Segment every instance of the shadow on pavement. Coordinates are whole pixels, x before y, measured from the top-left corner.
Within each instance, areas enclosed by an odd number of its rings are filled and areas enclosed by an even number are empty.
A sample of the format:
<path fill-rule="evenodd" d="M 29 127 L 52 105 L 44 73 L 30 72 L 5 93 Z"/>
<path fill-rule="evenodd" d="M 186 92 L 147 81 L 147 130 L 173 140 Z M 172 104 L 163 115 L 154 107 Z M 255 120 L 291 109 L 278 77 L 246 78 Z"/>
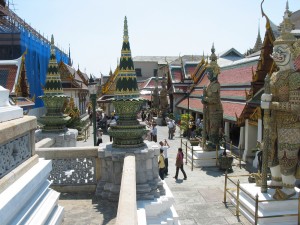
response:
<path fill-rule="evenodd" d="M 93 193 L 61 193 L 59 201 L 59 205 L 63 206 L 65 210 L 65 217 L 62 225 L 86 224 L 94 225 L 111 225 L 115 224 L 116 220 L 117 212 L 118 202 L 110 202 L 106 200 L 101 199 Z"/>

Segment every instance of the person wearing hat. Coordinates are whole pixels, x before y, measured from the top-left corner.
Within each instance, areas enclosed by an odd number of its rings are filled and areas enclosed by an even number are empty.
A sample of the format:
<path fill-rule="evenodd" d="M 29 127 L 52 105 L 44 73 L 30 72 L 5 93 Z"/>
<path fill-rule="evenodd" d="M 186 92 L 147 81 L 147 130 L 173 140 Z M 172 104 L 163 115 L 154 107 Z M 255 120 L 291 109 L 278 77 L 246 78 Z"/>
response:
<path fill-rule="evenodd" d="M 103 133 L 101 128 L 100 127 L 97 131 L 97 145 L 98 147 L 100 143 L 101 144 L 103 142 L 102 137 Z"/>
<path fill-rule="evenodd" d="M 168 173 L 168 150 L 170 147 L 167 141 L 166 140 L 165 138 L 164 142 L 162 141 L 159 142 L 160 146 L 160 149 L 164 151 L 163 152 L 165 165 L 165 167 L 164 173 L 167 177 Z"/>

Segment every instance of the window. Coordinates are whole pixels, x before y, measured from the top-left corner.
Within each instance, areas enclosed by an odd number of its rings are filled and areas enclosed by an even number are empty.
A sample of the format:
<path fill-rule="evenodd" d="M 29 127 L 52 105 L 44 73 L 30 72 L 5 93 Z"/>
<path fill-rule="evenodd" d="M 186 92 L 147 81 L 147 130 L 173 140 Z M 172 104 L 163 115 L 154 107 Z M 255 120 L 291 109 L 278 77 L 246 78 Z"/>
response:
<path fill-rule="evenodd" d="M 142 73 L 141 68 L 137 68 L 135 69 L 136 75 L 137 76 L 142 76 Z"/>
<path fill-rule="evenodd" d="M 157 75 L 157 71 L 159 70 L 155 69 L 154 70 L 154 77 L 158 76 Z"/>

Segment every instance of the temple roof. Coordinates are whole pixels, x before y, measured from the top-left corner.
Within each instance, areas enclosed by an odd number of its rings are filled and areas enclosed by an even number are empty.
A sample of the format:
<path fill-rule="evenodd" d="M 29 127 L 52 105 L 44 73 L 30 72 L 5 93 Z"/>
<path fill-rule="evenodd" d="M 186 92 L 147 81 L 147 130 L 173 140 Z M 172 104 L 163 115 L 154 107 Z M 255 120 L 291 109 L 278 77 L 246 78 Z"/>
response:
<path fill-rule="evenodd" d="M 167 65 L 165 64 L 170 63 L 177 59 L 179 57 L 173 56 L 137 56 L 133 57 L 133 59 L 134 63 L 135 61 L 146 62 L 156 62 L 160 65 Z"/>
<path fill-rule="evenodd" d="M 231 48 L 227 50 L 220 53 L 219 54 L 219 58 L 223 58 L 229 60 L 234 61 L 244 58 L 244 56 L 238 51 L 234 48 Z"/>
<path fill-rule="evenodd" d="M 9 89 L 10 93 L 10 97 L 15 104 L 23 108 L 27 108 L 31 106 L 35 105 L 34 100 L 30 99 L 29 98 L 29 88 L 27 80 L 25 65 L 25 59 L 23 54 L 20 58 L 13 60 L 1 60 L 0 63 L 0 85 L 7 89 Z"/>
<path fill-rule="evenodd" d="M 221 101 L 222 103 L 224 114 L 223 112 L 223 117 L 225 120 L 236 121 L 238 121 L 237 120 L 236 116 L 240 116 L 245 106 L 245 103 L 234 102 L 228 101 Z M 200 98 L 195 98 L 191 97 L 188 99 L 186 98 L 180 101 L 177 105 L 178 109 L 179 108 L 187 109 L 189 104 L 189 109 L 195 111 L 203 113 L 203 105 Z"/>
<path fill-rule="evenodd" d="M 83 81 L 82 76 L 80 76 L 76 70 L 76 69 L 61 61 L 59 64 L 59 71 L 61 75 L 62 84 L 63 88 L 75 88 L 88 90 L 88 88 L 86 84 L 86 80 L 84 80 Z"/>
<path fill-rule="evenodd" d="M 14 93 L 16 88 L 17 83 L 19 74 L 20 74 L 21 63 L 22 61 L 22 57 L 19 58 L 15 60 L 1 60 L 0 63 L 0 85 L 7 89 L 9 89 L 10 93 Z"/>

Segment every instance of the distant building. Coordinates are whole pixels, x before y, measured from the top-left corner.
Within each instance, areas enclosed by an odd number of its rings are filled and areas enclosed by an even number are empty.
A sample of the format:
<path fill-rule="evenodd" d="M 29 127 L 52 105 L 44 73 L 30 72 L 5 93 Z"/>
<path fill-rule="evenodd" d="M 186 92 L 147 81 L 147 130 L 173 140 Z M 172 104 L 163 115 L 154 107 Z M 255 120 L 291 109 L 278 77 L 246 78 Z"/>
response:
<path fill-rule="evenodd" d="M 162 77 L 163 74 L 160 70 L 160 68 L 177 59 L 179 57 L 169 56 L 135 56 L 137 57 L 133 57 L 134 68 L 135 68 L 137 78 L 137 82 L 145 80 L 151 77 L 155 77 L 157 76 Z"/>

